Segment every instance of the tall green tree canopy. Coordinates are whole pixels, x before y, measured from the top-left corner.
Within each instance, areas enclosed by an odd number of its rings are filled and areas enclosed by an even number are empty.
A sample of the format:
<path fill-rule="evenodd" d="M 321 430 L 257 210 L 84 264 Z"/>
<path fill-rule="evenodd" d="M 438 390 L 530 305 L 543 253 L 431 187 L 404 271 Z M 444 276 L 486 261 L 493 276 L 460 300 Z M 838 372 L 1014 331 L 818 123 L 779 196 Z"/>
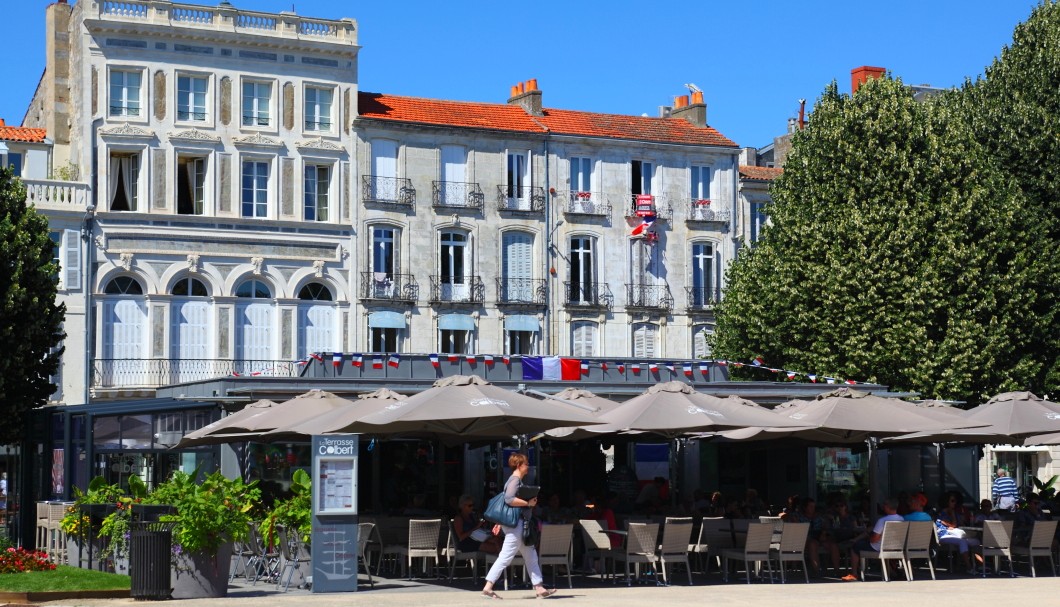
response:
<path fill-rule="evenodd" d="M 64 338 L 61 328 L 66 306 L 56 304 L 56 274 L 59 270 L 53 262 L 53 243 L 49 236 L 47 219 L 26 205 L 25 187 L 13 177 L 10 169 L 0 169 L 0 347 L 0 408 L 4 421 L 0 426 L 0 443 L 18 442 L 24 434 L 23 421 L 28 410 L 44 405 L 55 388 L 48 377 L 57 371 L 61 351 L 55 347 Z"/>
<path fill-rule="evenodd" d="M 866 83 L 853 95 L 840 94 L 833 82 L 814 107 L 811 127 L 795 135 L 784 173 L 772 186 L 771 225 L 753 250 L 745 250 L 729 270 L 726 296 L 717 309 L 717 331 L 713 343 L 717 355 L 741 359 L 763 355 L 769 364 L 884 384 L 941 398 L 977 400 L 999 388 L 1029 386 L 1042 366 L 1029 349 L 1028 320 L 1020 313 L 1042 275 L 1035 251 L 1042 243 L 1041 225 L 1024 223 L 1022 194 L 988 156 L 956 109 L 959 103 L 950 95 L 919 104 L 901 82 L 886 77 Z"/>

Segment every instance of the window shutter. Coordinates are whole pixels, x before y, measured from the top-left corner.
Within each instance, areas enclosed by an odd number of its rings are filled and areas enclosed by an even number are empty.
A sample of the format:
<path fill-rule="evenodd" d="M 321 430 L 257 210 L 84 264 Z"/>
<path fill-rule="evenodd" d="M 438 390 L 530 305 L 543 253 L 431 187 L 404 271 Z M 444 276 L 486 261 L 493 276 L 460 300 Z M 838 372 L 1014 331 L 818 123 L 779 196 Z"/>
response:
<path fill-rule="evenodd" d="M 696 358 L 707 358 L 711 355 L 707 342 L 707 338 L 710 333 L 709 327 L 704 325 L 694 326 L 693 335 L 693 356 Z"/>
<path fill-rule="evenodd" d="M 577 357 L 586 357 L 595 355 L 594 348 L 596 337 L 596 324 L 588 321 L 574 322 L 572 328 L 572 356 Z"/>
<path fill-rule="evenodd" d="M 635 326 L 633 336 L 633 356 L 638 357 L 651 358 L 655 358 L 656 326 L 649 324 L 639 324 Z"/>
<path fill-rule="evenodd" d="M 532 236 L 524 232 L 516 232 L 510 231 L 504 233 L 503 268 L 507 279 L 528 279 L 532 278 L 531 260 L 532 256 Z"/>
<path fill-rule="evenodd" d="M 62 287 L 67 290 L 75 290 L 81 288 L 81 259 L 80 236 L 79 232 L 75 230 L 65 230 L 63 236 L 62 248 L 63 248 L 62 262 L 63 266 L 60 270 L 62 278 Z"/>

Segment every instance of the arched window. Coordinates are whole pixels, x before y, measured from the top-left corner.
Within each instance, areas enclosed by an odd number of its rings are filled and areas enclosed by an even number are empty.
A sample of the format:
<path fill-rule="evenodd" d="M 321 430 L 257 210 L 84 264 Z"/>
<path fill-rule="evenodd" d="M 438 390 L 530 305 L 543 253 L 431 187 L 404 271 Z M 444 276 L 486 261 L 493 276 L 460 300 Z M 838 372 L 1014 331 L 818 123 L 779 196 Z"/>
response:
<path fill-rule="evenodd" d="M 110 281 L 104 289 L 104 294 L 115 295 L 143 295 L 143 287 L 138 281 L 128 276 L 119 276 Z"/>
<path fill-rule="evenodd" d="M 303 300 L 332 301 L 333 297 L 331 291 L 324 284 L 316 282 L 309 282 L 299 292 L 298 299 Z"/>
<path fill-rule="evenodd" d="M 270 287 L 264 282 L 256 280 L 249 280 L 244 282 L 237 288 L 235 293 L 236 297 L 262 299 L 270 299 L 272 296 Z"/>
<path fill-rule="evenodd" d="M 263 364 L 273 358 L 272 347 L 275 330 L 273 326 L 273 306 L 271 302 L 257 301 L 272 299 L 272 291 L 265 282 L 252 279 L 241 283 L 235 293 L 237 297 L 251 300 L 237 305 L 236 312 L 237 321 L 236 342 L 236 356 L 238 360 L 249 363 L 250 367 L 240 368 L 244 371 L 252 372 L 257 369 L 253 366 Z"/>
<path fill-rule="evenodd" d="M 182 278 L 174 284 L 171 293 L 173 296 L 188 297 L 208 297 L 208 292 L 204 284 L 198 279 L 190 277 Z"/>
<path fill-rule="evenodd" d="M 313 352 L 334 352 L 337 348 L 336 335 L 338 335 L 336 324 L 337 313 L 333 304 L 327 303 L 333 301 L 333 294 L 327 286 L 319 282 L 309 282 L 300 289 L 298 297 L 303 302 L 298 305 L 298 356 L 303 359 Z"/>

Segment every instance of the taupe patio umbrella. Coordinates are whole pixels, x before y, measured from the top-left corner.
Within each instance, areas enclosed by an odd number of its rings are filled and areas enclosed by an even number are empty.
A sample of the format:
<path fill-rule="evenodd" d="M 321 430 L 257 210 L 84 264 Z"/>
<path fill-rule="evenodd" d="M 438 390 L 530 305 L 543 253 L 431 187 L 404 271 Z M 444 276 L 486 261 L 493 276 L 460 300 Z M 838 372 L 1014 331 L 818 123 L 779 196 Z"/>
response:
<path fill-rule="evenodd" d="M 406 399 L 407 397 L 386 388 L 382 388 L 373 392 L 360 395 L 357 399 L 324 412 L 286 427 L 279 427 L 261 435 L 260 440 L 264 442 L 305 441 L 311 436 L 332 433 L 349 433 L 351 428 L 364 416 L 381 411 L 389 405 Z"/>
<path fill-rule="evenodd" d="M 434 434 L 442 437 L 483 438 L 500 439 L 523 434 L 534 434 L 557 427 L 593 424 L 597 422 L 590 412 L 553 400 L 541 400 L 496 386 L 478 376 L 451 376 L 439 380 L 429 389 L 408 398 L 388 405 L 383 411 L 365 416 L 349 427 L 348 431 L 369 434 Z"/>
<path fill-rule="evenodd" d="M 620 403 L 596 395 L 590 391 L 578 388 L 566 388 L 553 396 L 558 399 L 574 402 L 598 409 L 591 415 L 599 416 L 619 406 Z M 546 438 L 557 440 L 574 441 L 586 438 L 593 438 L 614 431 L 610 430 L 596 431 L 602 425 L 591 425 L 589 426 L 566 427 L 549 430 L 543 433 Z"/>
<path fill-rule="evenodd" d="M 1030 392 L 1009 392 L 996 395 L 983 404 L 963 413 L 960 419 L 965 423 L 974 424 L 976 427 L 937 432 L 922 432 L 894 439 L 904 442 L 916 441 L 949 442 L 960 442 L 978 444 L 1049 444 L 1038 442 L 1027 442 L 1027 440 L 1049 440 L 1045 438 L 1031 439 L 1036 436 L 1060 433 L 1060 404 L 1049 401 Z"/>
<path fill-rule="evenodd" d="M 208 445 L 234 442 L 241 439 L 235 438 L 227 438 L 232 435 L 246 432 L 245 424 L 250 420 L 270 410 L 279 404 L 271 400 L 264 399 L 248 404 L 242 409 L 217 421 L 187 434 L 172 448 L 176 449 L 202 445 Z M 218 440 L 223 434 L 226 438 Z"/>

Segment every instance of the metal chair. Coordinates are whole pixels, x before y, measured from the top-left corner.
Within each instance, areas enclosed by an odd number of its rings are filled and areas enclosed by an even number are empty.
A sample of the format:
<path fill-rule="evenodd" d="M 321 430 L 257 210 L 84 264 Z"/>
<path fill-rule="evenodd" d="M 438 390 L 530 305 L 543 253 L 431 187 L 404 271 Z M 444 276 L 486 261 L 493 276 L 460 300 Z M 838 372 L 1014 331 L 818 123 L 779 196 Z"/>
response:
<path fill-rule="evenodd" d="M 362 522 L 358 524 L 358 553 L 357 557 L 359 565 L 363 565 L 368 577 L 369 584 L 374 588 L 374 583 L 367 554 L 369 542 L 371 541 L 373 531 L 375 530 L 375 523 L 369 522 Z"/>
<path fill-rule="evenodd" d="M 1029 541 L 1027 545 L 1013 545 L 1012 550 L 1013 555 L 1028 556 L 1031 575 L 1036 578 L 1035 557 L 1048 557 L 1050 562 L 1050 569 L 1055 577 L 1057 573 L 1052 550 L 1052 544 L 1058 521 L 1035 521 Z"/>
<path fill-rule="evenodd" d="M 931 556 L 932 539 L 936 532 L 936 525 L 931 521 L 910 521 L 905 544 L 905 566 L 909 580 L 913 580 L 914 574 L 912 566 L 912 559 L 923 559 L 927 561 L 932 580 L 937 579 Z"/>
<path fill-rule="evenodd" d="M 632 579 L 629 566 L 633 563 L 635 576 L 639 576 L 639 568 L 640 564 L 654 565 L 657 559 L 656 553 L 659 524 L 655 523 L 628 523 L 625 550 L 616 552 L 612 564 L 612 577 L 614 577 L 614 568 L 618 561 L 623 562 L 628 586 L 632 584 Z M 653 566 L 652 571 L 658 585 L 658 575 Z"/>
<path fill-rule="evenodd" d="M 568 580 L 568 588 L 573 588 L 571 573 L 573 553 L 573 524 L 547 524 L 542 527 L 541 536 L 538 548 L 538 557 L 539 563 L 542 567 L 552 565 L 552 586 L 556 587 L 556 567 L 561 566 L 565 567 Z"/>
<path fill-rule="evenodd" d="M 235 541 L 233 545 L 232 562 L 229 581 L 233 580 L 242 568 L 242 575 L 244 579 L 251 580 L 252 576 L 250 570 L 251 559 L 254 557 L 255 553 L 250 547 L 247 542 Z"/>
<path fill-rule="evenodd" d="M 786 583 L 786 562 L 800 562 L 804 573 L 806 583 L 809 583 L 808 569 L 805 557 L 807 540 L 810 528 L 810 523 L 783 523 L 781 537 L 776 549 L 772 550 L 778 563 L 782 583 Z"/>
<path fill-rule="evenodd" d="M 407 545 L 391 545 L 384 548 L 383 554 L 404 557 L 400 562 L 402 577 L 408 572 L 409 579 L 412 579 L 412 571 L 413 559 L 419 558 L 423 559 L 425 570 L 427 561 L 431 560 L 436 569 L 439 552 L 439 539 L 441 528 L 441 519 L 411 519 L 409 523 L 409 533 Z"/>
<path fill-rule="evenodd" d="M 664 522 L 661 542 L 659 546 L 657 559 L 661 569 L 664 583 L 669 584 L 667 572 L 667 565 L 681 563 L 685 566 L 688 577 L 689 585 L 693 584 L 689 559 L 689 543 L 693 528 L 692 518 L 683 518 L 667 517 Z"/>
<path fill-rule="evenodd" d="M 760 523 L 750 523 L 747 528 L 746 541 L 743 548 L 729 548 L 722 550 L 721 555 L 722 559 L 723 581 L 728 581 L 729 561 L 734 560 L 745 562 L 747 584 L 751 583 L 751 564 L 765 563 L 772 583 L 773 577 L 770 555 L 770 548 L 773 532 L 773 522 Z"/>
<path fill-rule="evenodd" d="M 258 524 L 250 521 L 246 545 L 253 553 L 247 564 L 250 566 L 252 572 L 250 578 L 252 585 L 256 585 L 257 580 L 263 578 L 270 583 L 278 581 L 281 552 L 273 545 L 266 545 L 258 530 Z"/>
<path fill-rule="evenodd" d="M 463 561 L 467 562 L 471 570 L 473 583 L 477 584 L 478 562 L 482 559 L 483 553 L 480 551 L 461 551 L 458 547 L 458 542 L 455 530 L 454 522 L 450 519 L 449 528 L 448 539 L 443 553 L 446 558 L 449 565 L 449 570 L 448 581 L 451 583 L 453 579 L 456 566 L 458 562 Z"/>
<path fill-rule="evenodd" d="M 870 559 L 880 559 L 884 581 L 889 581 L 888 561 L 896 560 L 904 565 L 905 557 L 905 544 L 909 527 L 909 523 L 905 521 L 886 521 L 880 542 L 880 550 L 863 550 L 858 554 L 861 558 L 860 567 L 860 580 L 865 581 L 866 562 Z M 907 580 L 911 581 L 910 571 L 905 566 L 905 573 Z"/>
<path fill-rule="evenodd" d="M 994 556 L 994 571 L 1000 576 L 1000 557 L 1005 556 L 1009 561 L 1009 571 L 1010 577 L 1014 577 L 1012 558 L 1012 546 L 1011 542 L 1013 525 L 1013 521 L 996 521 L 988 520 L 983 522 L 983 536 L 979 549 L 984 562 L 987 556 Z M 986 577 L 986 568 L 985 565 L 982 569 L 982 576 Z"/>
<path fill-rule="evenodd" d="M 732 525 L 731 520 L 721 517 L 703 517 L 697 541 L 690 546 L 690 552 L 694 553 L 701 561 L 705 560 L 707 564 L 701 568 L 704 573 L 709 572 L 709 563 L 711 558 L 716 559 L 720 570 L 721 566 L 721 554 L 723 550 L 734 548 Z"/>
<path fill-rule="evenodd" d="M 280 551 L 283 559 L 283 563 L 277 584 L 277 590 L 282 583 L 284 592 L 287 591 L 296 570 L 300 569 L 301 565 L 311 563 L 311 556 L 307 548 L 301 539 L 300 534 L 296 529 L 290 535 L 283 526 L 278 525 L 277 529 L 280 545 Z M 303 578 L 308 586 L 308 580 L 303 573 Z M 286 582 L 282 581 L 285 573 L 287 577 Z"/>
<path fill-rule="evenodd" d="M 612 561 L 611 571 L 613 568 L 613 560 L 617 550 L 611 546 L 610 537 L 604 530 L 599 520 L 591 519 L 580 519 L 579 523 L 585 548 L 585 557 L 591 559 L 601 559 L 604 575 L 608 572 L 608 561 Z"/>

